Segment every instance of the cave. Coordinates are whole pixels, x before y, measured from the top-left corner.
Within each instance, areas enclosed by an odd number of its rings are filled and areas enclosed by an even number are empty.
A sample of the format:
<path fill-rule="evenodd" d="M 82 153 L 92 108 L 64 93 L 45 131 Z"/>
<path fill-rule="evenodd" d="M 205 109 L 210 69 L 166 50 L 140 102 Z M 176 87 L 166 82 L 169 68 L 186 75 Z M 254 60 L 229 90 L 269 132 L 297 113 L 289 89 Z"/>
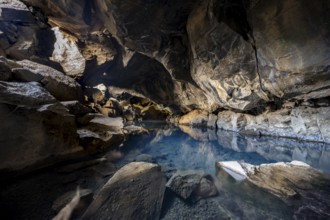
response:
<path fill-rule="evenodd" d="M 330 102 L 330 1 L 326 0 L 230 0 L 193 0 L 187 1 L 155 0 L 0 0 L 0 7 L 0 199 L 0 218 L 5 220 L 22 219 L 44 220 L 109 219 L 119 220 L 142 219 L 326 219 L 330 218 Z"/>

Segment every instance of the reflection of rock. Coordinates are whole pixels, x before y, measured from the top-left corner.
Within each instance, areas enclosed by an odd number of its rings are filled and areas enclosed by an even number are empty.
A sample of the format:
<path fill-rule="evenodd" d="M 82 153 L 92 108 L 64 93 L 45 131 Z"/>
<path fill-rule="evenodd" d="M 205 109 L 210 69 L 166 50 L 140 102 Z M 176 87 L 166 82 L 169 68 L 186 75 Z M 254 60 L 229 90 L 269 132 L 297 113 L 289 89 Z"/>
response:
<path fill-rule="evenodd" d="M 82 219 L 100 219 L 105 216 L 109 216 L 113 219 L 125 219 L 129 220 L 138 219 L 159 219 L 162 205 L 165 188 L 165 178 L 158 165 L 141 162 L 134 162 L 125 166 L 115 173 L 113 177 L 109 180 L 96 196 L 94 200 L 85 213 Z"/>
<path fill-rule="evenodd" d="M 148 130 L 140 126 L 130 125 L 129 126 L 125 126 L 124 129 L 124 133 L 135 135 L 142 134 L 148 134 L 149 132 Z"/>
<path fill-rule="evenodd" d="M 190 199 L 194 201 L 198 200 L 202 198 L 205 198 L 217 195 L 218 191 L 213 182 L 213 178 L 209 175 L 207 175 L 202 171 L 194 171 L 188 170 L 186 171 L 177 171 L 170 179 L 167 183 L 166 186 L 185 200 Z"/>
<path fill-rule="evenodd" d="M 314 142 L 302 142 L 298 140 L 293 139 L 281 138 L 276 138 L 265 136 L 257 137 L 259 136 L 246 136 L 238 134 L 233 132 L 218 130 L 217 134 L 218 138 L 218 143 L 222 146 L 226 148 L 231 149 L 237 152 L 255 152 L 268 160 L 281 161 L 286 161 L 298 160 L 303 161 L 316 167 L 329 171 L 329 166 L 327 166 L 323 159 L 325 155 L 329 154 L 330 150 L 330 146 Z"/>
<path fill-rule="evenodd" d="M 267 135 L 285 137 L 292 137 L 307 140 L 325 142 L 330 142 L 330 130 L 329 132 L 330 116 L 326 113 L 329 111 L 328 107 L 313 108 L 307 107 L 299 107 L 292 109 L 283 109 L 273 112 L 266 112 L 257 116 L 246 114 L 227 111 L 220 112 L 218 115 L 217 128 L 232 131 L 237 131 L 244 133 L 258 135 L 262 134 Z"/>
<path fill-rule="evenodd" d="M 205 127 L 205 129 L 201 129 L 194 127 L 192 127 L 184 125 L 179 125 L 179 127 L 183 132 L 187 134 L 191 137 L 197 140 L 202 141 L 208 141 L 209 139 L 209 132 L 212 133 L 212 131 L 208 131 Z"/>
<path fill-rule="evenodd" d="M 232 164 L 224 163 L 217 163 L 218 166 L 225 168 L 230 168 L 231 171 L 238 170 L 244 174 L 245 174 L 248 181 L 268 191 L 281 199 L 286 203 L 293 208 L 296 217 L 309 216 L 307 217 L 315 219 L 322 218 L 329 218 L 330 204 L 329 195 L 330 185 L 329 181 L 330 177 L 323 174 L 319 171 L 312 168 L 306 164 L 298 161 L 294 161 L 290 163 L 286 163 L 264 164 L 259 166 L 255 166 L 245 163 L 235 163 L 233 168 Z M 225 164 L 228 167 L 224 167 Z"/>

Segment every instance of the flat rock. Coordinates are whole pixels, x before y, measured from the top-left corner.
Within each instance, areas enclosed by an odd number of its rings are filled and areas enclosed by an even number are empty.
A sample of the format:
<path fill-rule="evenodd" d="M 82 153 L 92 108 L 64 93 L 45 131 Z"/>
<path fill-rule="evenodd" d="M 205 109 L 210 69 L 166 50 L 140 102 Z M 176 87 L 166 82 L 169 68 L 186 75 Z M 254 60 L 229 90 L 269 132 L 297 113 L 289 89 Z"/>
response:
<path fill-rule="evenodd" d="M 38 83 L 34 82 L 29 83 L 9 82 L 0 82 L 0 102 L 3 103 L 15 105 L 37 106 L 45 104 L 55 103 L 56 99 L 45 89 Z"/>
<path fill-rule="evenodd" d="M 159 219 L 162 205 L 165 188 L 165 178 L 159 165 L 141 162 L 134 162 L 125 166 L 115 173 L 113 177 L 108 181 L 96 196 L 94 200 L 85 213 L 82 219 L 100 219 L 107 215 L 109 220 L 110 219 Z"/>

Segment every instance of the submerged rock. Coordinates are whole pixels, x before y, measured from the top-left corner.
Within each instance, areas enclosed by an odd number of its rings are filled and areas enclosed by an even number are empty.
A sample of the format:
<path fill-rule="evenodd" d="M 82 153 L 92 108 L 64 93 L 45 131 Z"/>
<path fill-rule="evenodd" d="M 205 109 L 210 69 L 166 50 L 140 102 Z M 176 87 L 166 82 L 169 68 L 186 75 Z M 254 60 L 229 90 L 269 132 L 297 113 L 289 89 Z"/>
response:
<path fill-rule="evenodd" d="M 162 205 L 165 188 L 165 177 L 159 165 L 141 162 L 134 162 L 125 166 L 115 173 L 113 177 L 107 182 L 96 196 L 94 200 L 81 219 L 100 219 L 107 215 L 106 219 L 128 219 L 126 220 L 135 219 L 159 219 Z"/>
<path fill-rule="evenodd" d="M 214 196 L 218 194 L 218 190 L 214 184 L 213 179 L 210 175 L 206 175 L 203 171 L 193 171 L 187 170 L 189 171 L 177 171 L 170 179 L 165 185 L 178 195 L 185 200 L 191 199 L 192 201 L 196 201 L 202 198 L 206 198 Z"/>

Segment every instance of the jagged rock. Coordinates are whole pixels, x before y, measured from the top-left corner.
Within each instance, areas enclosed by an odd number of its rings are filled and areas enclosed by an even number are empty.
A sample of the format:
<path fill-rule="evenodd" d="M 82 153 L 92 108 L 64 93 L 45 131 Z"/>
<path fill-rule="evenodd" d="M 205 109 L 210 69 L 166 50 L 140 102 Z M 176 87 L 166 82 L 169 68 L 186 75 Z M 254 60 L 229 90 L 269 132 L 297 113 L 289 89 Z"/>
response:
<path fill-rule="evenodd" d="M 304 216 L 309 218 L 316 219 L 328 218 L 330 206 L 329 201 L 329 197 L 326 192 L 330 189 L 329 179 L 330 177 L 302 162 L 297 161 L 293 161 L 290 163 L 283 163 L 283 162 L 271 164 L 264 164 L 257 166 L 245 163 L 238 163 L 236 162 L 234 167 L 226 162 L 224 162 L 232 171 L 239 170 L 239 173 L 243 173 L 249 182 L 268 191 L 274 195 L 280 198 L 292 208 L 296 218 L 300 218 Z M 217 163 L 218 166 L 223 167 L 222 163 Z"/>
<path fill-rule="evenodd" d="M 200 110 L 194 110 L 185 115 L 181 116 L 181 117 L 179 120 L 179 124 L 186 125 L 190 125 L 194 127 L 207 127 L 208 119 L 209 119 L 208 114 L 206 111 Z"/>
<path fill-rule="evenodd" d="M 52 36 L 51 30 L 47 27 L 46 22 L 41 20 L 37 21 L 33 15 L 26 6 L 21 1 L 15 0 L 10 1 L 1 1 L 0 7 L 2 12 L 0 16 L 0 32 L 2 32 L 0 35 L 0 48 L 3 50 L 2 55 L 6 56 L 7 55 L 14 59 L 22 60 L 23 59 L 29 59 L 33 56 L 37 56 L 45 58 L 48 58 L 52 49 L 54 36 Z M 41 39 L 41 36 L 45 37 L 45 39 Z"/>
<path fill-rule="evenodd" d="M 85 115 L 92 112 L 92 110 L 86 106 L 82 104 L 78 101 L 77 100 L 75 101 L 71 101 L 61 102 L 61 104 L 65 106 L 65 107 L 69 109 L 70 114 L 77 116 Z"/>
<path fill-rule="evenodd" d="M 113 177 L 107 182 L 96 196 L 94 200 L 81 219 L 99 219 L 105 216 L 107 216 L 112 219 L 159 219 L 162 205 L 165 188 L 165 178 L 161 170 L 160 166 L 153 164 L 141 162 L 134 162 L 125 166 L 115 173 Z"/>
<path fill-rule="evenodd" d="M 16 170 L 37 164 L 39 168 L 45 165 L 55 163 L 62 157 L 74 154 L 82 151 L 83 150 L 78 143 L 78 137 L 76 133 L 76 128 L 75 119 L 63 105 L 57 104 L 51 104 L 35 108 L 21 107 L 19 106 L 12 112 L 9 107 L 2 105 L 3 110 L 7 112 L 5 120 L 0 124 L 1 142 L 0 153 L 1 157 L 0 170 Z"/>
<path fill-rule="evenodd" d="M 256 116 L 240 113 L 236 113 L 229 111 L 225 111 L 219 112 L 218 116 L 217 127 L 220 129 L 236 131 L 243 133 L 258 135 L 262 134 L 274 136 L 288 137 L 292 137 L 307 140 L 330 143 L 330 138 L 328 129 L 330 120 L 326 112 L 328 111 L 328 107 L 313 108 L 305 107 L 298 107 L 293 109 L 282 109 L 272 112 L 266 112 Z"/>
<path fill-rule="evenodd" d="M 17 64 L 21 65 L 21 68 L 16 68 L 12 69 L 13 73 L 13 76 L 17 79 L 24 81 L 36 81 L 41 82 L 48 91 L 57 99 L 61 101 L 82 100 L 82 95 L 81 86 L 73 79 L 54 69 L 44 65 L 40 64 L 27 60 L 19 61 L 18 60 Z"/>
<path fill-rule="evenodd" d="M 194 201 L 198 200 L 202 198 L 205 198 L 217 195 L 218 191 L 215 185 L 211 176 L 207 175 L 202 171 L 193 171 L 187 170 L 189 171 L 177 171 L 170 179 L 167 183 L 166 186 L 185 200 L 190 199 Z"/>
<path fill-rule="evenodd" d="M 51 59 L 52 60 L 61 64 L 66 75 L 74 77 L 78 77 L 82 75 L 85 69 L 85 60 L 84 58 L 81 54 L 76 44 L 77 39 L 76 39 L 72 36 L 61 31 L 58 27 L 55 27 L 51 29 L 55 32 L 56 41 L 54 45 L 54 50 Z"/>
<path fill-rule="evenodd" d="M 4 103 L 9 104 L 21 106 L 21 105 L 32 106 L 37 106 L 45 104 L 55 103 L 56 99 L 45 89 L 37 82 L 26 83 L 12 82 L 0 82 L 0 103 Z"/>

